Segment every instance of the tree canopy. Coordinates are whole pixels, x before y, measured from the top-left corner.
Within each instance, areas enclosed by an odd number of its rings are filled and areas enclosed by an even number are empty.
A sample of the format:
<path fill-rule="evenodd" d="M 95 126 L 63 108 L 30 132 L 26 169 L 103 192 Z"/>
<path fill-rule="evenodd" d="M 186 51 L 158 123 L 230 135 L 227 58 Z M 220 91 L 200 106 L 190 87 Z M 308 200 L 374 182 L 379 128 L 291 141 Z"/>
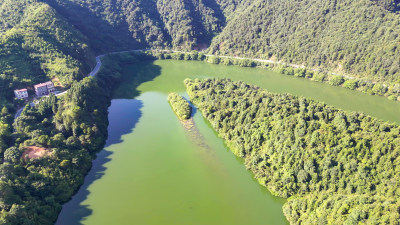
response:
<path fill-rule="evenodd" d="M 377 224 L 397 224 L 400 219 L 400 185 L 399 181 L 400 155 L 400 127 L 357 112 L 349 112 L 337 109 L 320 102 L 287 94 L 274 94 L 255 86 L 223 79 L 213 79 L 199 80 L 185 80 L 189 97 L 235 154 L 245 159 L 246 167 L 252 171 L 261 184 L 265 185 L 275 195 L 286 198 L 290 197 L 284 207 L 284 212 L 289 221 L 294 224 L 356 224 L 360 223 Z"/>

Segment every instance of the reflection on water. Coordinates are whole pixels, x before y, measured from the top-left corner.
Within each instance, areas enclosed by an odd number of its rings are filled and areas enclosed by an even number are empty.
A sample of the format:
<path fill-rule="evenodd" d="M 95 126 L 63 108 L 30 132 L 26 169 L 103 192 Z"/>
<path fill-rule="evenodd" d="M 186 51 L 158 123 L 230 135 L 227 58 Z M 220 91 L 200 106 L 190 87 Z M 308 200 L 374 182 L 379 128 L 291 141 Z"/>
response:
<path fill-rule="evenodd" d="M 89 205 L 84 203 L 85 201 L 91 193 L 89 187 L 95 182 L 103 177 L 107 169 L 105 164 L 110 163 L 113 152 L 108 150 L 109 147 L 123 142 L 122 137 L 124 135 L 133 132 L 142 115 L 141 108 L 143 107 L 143 103 L 138 100 L 113 100 L 109 110 L 109 115 L 108 138 L 104 149 L 96 155 L 96 159 L 92 163 L 92 168 L 85 178 L 84 183 L 68 203 L 64 204 L 61 213 L 60 213 L 56 223 L 58 225 L 84 224 L 84 219 L 92 214 L 93 212 Z"/>

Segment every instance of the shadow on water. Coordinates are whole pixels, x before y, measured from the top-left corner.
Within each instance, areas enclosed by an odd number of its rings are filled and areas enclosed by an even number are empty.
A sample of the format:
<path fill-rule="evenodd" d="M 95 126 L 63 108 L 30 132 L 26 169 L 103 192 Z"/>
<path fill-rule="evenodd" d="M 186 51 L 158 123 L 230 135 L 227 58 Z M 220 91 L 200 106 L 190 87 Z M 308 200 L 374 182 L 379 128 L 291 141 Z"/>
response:
<path fill-rule="evenodd" d="M 122 80 L 118 88 L 114 91 L 113 95 L 113 99 L 133 99 L 141 94 L 137 88 L 140 84 L 151 81 L 155 78 L 161 74 L 161 66 L 156 65 L 152 62 L 147 61 L 139 64 L 131 65 L 123 67 L 123 73 Z M 135 72 L 134 76 L 132 73 L 133 68 L 134 66 Z"/>
<path fill-rule="evenodd" d="M 81 204 L 86 200 L 90 193 L 89 188 L 96 180 L 101 179 L 103 175 L 105 175 L 107 168 L 105 164 L 111 160 L 112 151 L 107 150 L 107 148 L 115 144 L 123 143 L 122 136 L 131 133 L 135 129 L 136 125 L 139 121 L 142 114 L 141 109 L 143 107 L 143 103 L 138 100 L 113 100 L 109 110 L 109 124 L 108 131 L 109 135 L 104 149 L 98 153 L 96 158 L 93 162 L 92 168 L 86 177 L 84 183 L 70 201 L 64 205 L 56 224 L 62 225 L 77 224 L 83 224 L 84 219 L 92 214 L 92 211 L 89 205 Z"/>
<path fill-rule="evenodd" d="M 95 160 L 93 160 L 91 169 L 85 178 L 84 183 L 70 201 L 64 204 L 61 212 L 56 223 L 58 225 L 83 224 L 84 220 L 93 213 L 89 205 L 82 204 L 88 197 L 90 193 L 89 187 L 96 181 L 100 179 L 105 175 L 107 168 L 105 164 L 112 160 L 111 159 L 112 151 L 107 150 L 110 146 L 124 142 L 123 141 L 122 136 L 133 132 L 142 115 L 143 102 L 134 98 L 138 96 L 140 93 L 136 88 L 142 83 L 152 80 L 159 75 L 161 71 L 160 67 L 156 66 L 152 64 L 146 63 L 146 67 L 144 71 L 124 71 L 123 77 L 125 81 L 120 85 L 127 89 L 126 90 L 118 88 L 122 95 L 116 95 L 117 99 L 113 99 L 109 108 L 108 117 L 109 121 L 108 132 L 108 137 L 103 150 L 98 153 Z M 126 81 L 132 81 L 129 83 Z"/>

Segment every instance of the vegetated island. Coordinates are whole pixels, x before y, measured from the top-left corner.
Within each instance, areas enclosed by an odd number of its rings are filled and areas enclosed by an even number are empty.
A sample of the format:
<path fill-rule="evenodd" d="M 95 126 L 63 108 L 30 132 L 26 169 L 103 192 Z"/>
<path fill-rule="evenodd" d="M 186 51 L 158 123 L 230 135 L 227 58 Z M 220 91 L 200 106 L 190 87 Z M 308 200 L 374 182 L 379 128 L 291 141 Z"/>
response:
<path fill-rule="evenodd" d="M 176 93 L 170 93 L 168 96 L 168 101 L 170 104 L 173 110 L 180 120 L 188 120 L 191 116 L 191 112 L 192 112 L 191 108 L 189 104 L 183 97 Z"/>
<path fill-rule="evenodd" d="M 313 100 L 288 94 L 276 94 L 242 82 L 233 82 L 227 79 L 210 79 L 202 80 L 185 80 L 190 99 L 218 132 L 235 154 L 245 159 L 246 167 L 252 171 L 260 183 L 266 186 L 275 195 L 289 199 L 283 207 L 284 213 L 291 224 L 397 224 L 400 219 L 400 127 L 357 112 L 347 112 Z"/>

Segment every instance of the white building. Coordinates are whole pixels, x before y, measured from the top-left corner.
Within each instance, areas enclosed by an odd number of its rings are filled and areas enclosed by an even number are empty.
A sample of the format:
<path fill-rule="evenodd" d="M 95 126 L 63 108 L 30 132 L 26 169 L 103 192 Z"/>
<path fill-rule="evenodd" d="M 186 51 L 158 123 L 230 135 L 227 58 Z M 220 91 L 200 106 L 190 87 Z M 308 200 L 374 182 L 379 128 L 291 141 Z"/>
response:
<path fill-rule="evenodd" d="M 35 92 L 37 96 L 44 96 L 55 92 L 55 88 L 53 83 L 51 81 L 47 81 L 49 82 L 41 83 L 39 84 L 34 86 Z"/>
<path fill-rule="evenodd" d="M 19 99 L 23 99 L 28 98 L 28 93 L 27 89 L 21 89 L 17 90 L 14 90 L 15 97 Z"/>

